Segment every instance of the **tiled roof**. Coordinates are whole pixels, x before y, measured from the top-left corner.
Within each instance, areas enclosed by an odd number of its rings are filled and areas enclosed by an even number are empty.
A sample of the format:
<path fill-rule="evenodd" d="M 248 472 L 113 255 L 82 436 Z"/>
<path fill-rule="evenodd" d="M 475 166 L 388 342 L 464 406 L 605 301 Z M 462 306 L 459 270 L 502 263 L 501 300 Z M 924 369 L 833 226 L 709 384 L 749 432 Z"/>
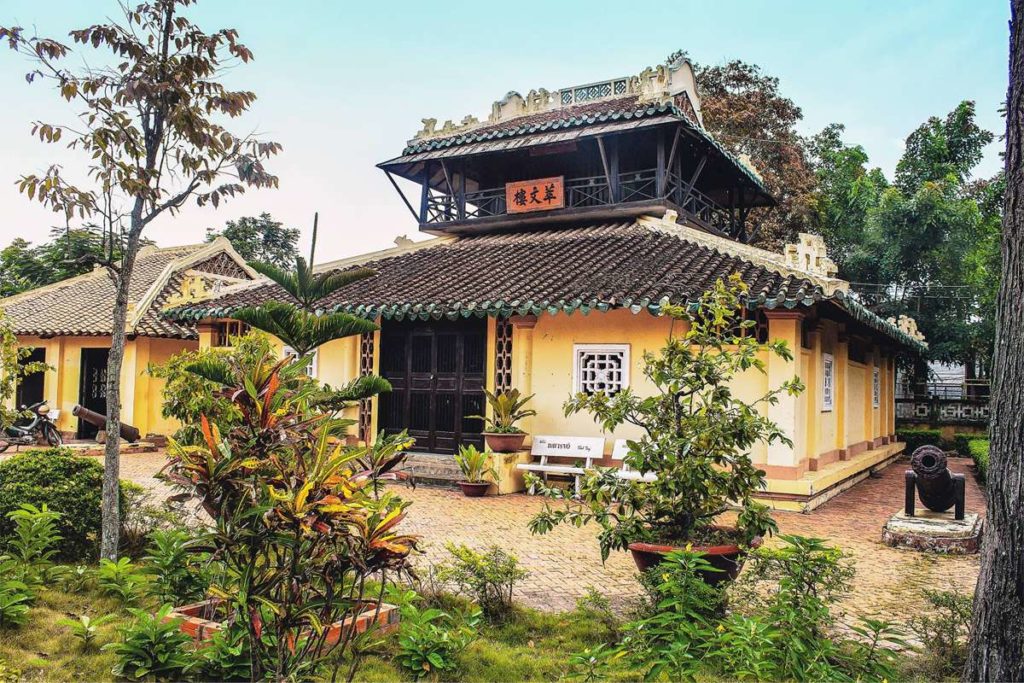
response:
<path fill-rule="evenodd" d="M 618 307 L 656 311 L 663 301 L 684 302 L 697 298 L 717 280 L 738 271 L 750 288 L 750 298 L 768 307 L 809 304 L 824 297 L 821 287 L 806 279 L 781 274 L 731 255 L 688 242 L 678 237 L 630 222 L 571 229 L 545 230 L 464 237 L 361 264 L 376 270 L 376 276 L 345 286 L 322 303 L 324 310 L 339 310 L 371 317 L 405 318 L 601 310 Z M 192 318 L 228 316 L 233 309 L 272 299 L 289 300 L 289 296 L 274 283 L 241 289 L 176 311 L 174 315 Z"/>
<path fill-rule="evenodd" d="M 102 336 L 111 334 L 114 300 L 117 289 L 104 268 L 1 300 L 0 306 L 6 313 L 16 334 L 48 336 Z M 172 294 L 180 289 L 182 270 L 188 268 L 248 279 L 249 273 L 228 255 L 236 270 L 232 273 L 221 272 L 225 267 L 219 256 L 228 256 L 219 243 L 163 248 L 145 248 L 137 258 L 129 291 L 129 303 L 137 309 L 129 312 L 129 333 L 157 337 L 193 338 L 197 335 L 192 325 L 167 318 L 155 310 Z"/>
<path fill-rule="evenodd" d="M 635 94 L 623 97 L 603 100 L 526 115 L 491 125 L 486 125 L 445 137 L 437 137 L 412 141 L 403 151 L 403 156 L 449 147 L 497 139 L 527 135 L 568 128 L 646 117 L 663 117 L 681 121 L 716 150 L 730 163 L 743 173 L 754 186 L 771 196 L 761 177 L 711 136 L 704 128 L 692 121 L 680 108 L 670 101 L 655 103 L 642 103 Z M 389 164 L 403 162 L 401 157 L 379 165 L 386 168 Z"/>
<path fill-rule="evenodd" d="M 749 288 L 748 305 L 769 309 L 792 308 L 828 301 L 846 311 L 857 320 L 920 352 L 921 344 L 840 292 L 826 293 L 820 282 L 753 261 L 724 247 L 720 249 L 687 237 L 685 227 L 676 232 L 652 228 L 640 222 L 623 222 L 568 229 L 553 229 L 444 238 L 403 249 L 339 263 L 339 270 L 366 265 L 377 275 L 345 286 L 320 303 L 322 311 L 342 311 L 370 318 L 401 319 L 450 318 L 495 315 L 589 312 L 621 308 L 657 314 L 665 302 L 680 304 L 693 302 L 717 280 L 738 272 Z M 271 300 L 292 301 L 278 285 L 265 281 L 235 287 L 216 298 L 176 309 L 167 314 L 178 320 L 229 317 L 234 310 Z"/>

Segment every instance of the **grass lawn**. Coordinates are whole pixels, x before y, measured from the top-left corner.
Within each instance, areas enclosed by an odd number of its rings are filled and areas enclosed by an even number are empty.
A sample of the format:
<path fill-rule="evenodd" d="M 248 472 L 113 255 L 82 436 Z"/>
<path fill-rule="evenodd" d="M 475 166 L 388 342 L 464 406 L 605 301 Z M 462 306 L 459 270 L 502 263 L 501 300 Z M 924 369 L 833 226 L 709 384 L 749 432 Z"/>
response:
<path fill-rule="evenodd" d="M 111 669 L 115 662 L 112 653 L 102 651 L 101 646 L 118 638 L 117 627 L 132 618 L 115 599 L 104 597 L 92 590 L 77 595 L 50 588 L 41 590 L 35 603 L 30 609 L 28 622 L 21 626 L 0 631 L 0 661 L 10 671 L 20 672 L 20 677 L 11 680 L 40 681 L 114 681 Z M 615 626 L 600 614 L 590 611 L 546 613 L 518 606 L 512 616 L 502 625 L 482 625 L 477 639 L 457 657 L 457 670 L 443 676 L 445 680 L 480 681 L 558 680 L 568 672 L 568 659 L 572 654 L 613 639 Z M 382 651 L 367 658 L 357 677 L 361 681 L 412 680 L 392 659 L 394 641 L 392 636 L 384 644 Z M 58 624 L 59 620 L 85 614 L 94 617 L 116 612 L 122 617 L 100 627 L 100 633 L 88 651 L 72 636 L 68 627 Z M 446 606 L 465 605 L 462 601 L 445 599 Z M 0 683 L 8 682 L 0 667 Z"/>

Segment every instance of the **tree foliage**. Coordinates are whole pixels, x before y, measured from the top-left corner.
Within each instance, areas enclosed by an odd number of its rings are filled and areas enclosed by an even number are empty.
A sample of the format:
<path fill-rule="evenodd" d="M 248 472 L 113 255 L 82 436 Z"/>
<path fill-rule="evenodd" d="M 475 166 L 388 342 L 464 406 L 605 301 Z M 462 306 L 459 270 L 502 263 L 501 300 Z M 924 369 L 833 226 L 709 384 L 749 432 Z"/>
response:
<path fill-rule="evenodd" d="M 710 66 L 693 64 L 700 94 L 702 114 L 706 128 L 731 152 L 749 157 L 770 191 L 779 200 L 779 206 L 771 210 L 758 209 L 752 212 L 748 220 L 754 232 L 750 236 L 756 245 L 778 250 L 784 243 L 793 241 L 798 232 L 808 232 L 812 225 L 812 210 L 816 179 L 808 160 L 804 142 L 795 127 L 803 118 L 801 108 L 780 92 L 779 78 L 765 74 L 759 66 L 733 59 L 723 65 Z"/>
<path fill-rule="evenodd" d="M 297 256 L 297 244 L 300 234 L 299 228 L 286 228 L 281 221 L 275 221 L 269 213 L 264 212 L 259 217 L 244 217 L 227 222 L 223 230 L 218 231 L 207 227 L 206 238 L 208 242 L 220 236 L 225 237 L 239 254 L 249 263 L 267 264 L 286 269 Z"/>
<path fill-rule="evenodd" d="M 988 367 L 992 354 L 994 298 L 998 280 L 999 224 L 1004 183 L 1001 176 L 986 180 L 972 180 L 971 173 L 993 135 L 976 125 L 974 104 L 965 100 L 944 118 L 932 117 L 908 136 L 904 153 L 891 184 L 879 168 L 868 168 L 868 157 L 863 148 L 843 142 L 843 126 L 833 125 L 812 138 L 810 146 L 819 188 L 815 200 L 817 222 L 844 279 L 850 280 L 861 299 L 883 317 L 906 315 L 914 317 L 930 344 L 928 359 Z"/>
<path fill-rule="evenodd" d="M 123 244 L 118 238 L 112 242 L 98 225 L 85 225 L 76 228 L 52 228 L 48 241 L 35 245 L 22 238 L 16 238 L 0 252 L 0 297 L 6 297 L 92 271 L 96 264 L 122 258 Z M 140 244 L 151 244 L 149 240 L 142 239 Z"/>

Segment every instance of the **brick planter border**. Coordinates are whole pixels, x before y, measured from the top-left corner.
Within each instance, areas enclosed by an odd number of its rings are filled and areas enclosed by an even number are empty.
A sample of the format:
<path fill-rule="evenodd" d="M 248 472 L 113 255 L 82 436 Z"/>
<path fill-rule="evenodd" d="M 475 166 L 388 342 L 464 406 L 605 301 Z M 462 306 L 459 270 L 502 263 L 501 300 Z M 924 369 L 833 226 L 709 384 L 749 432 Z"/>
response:
<path fill-rule="evenodd" d="M 334 622 L 329 628 L 324 644 L 329 647 L 335 645 L 339 640 L 343 629 L 351 629 L 355 619 L 355 633 L 362 633 L 368 630 L 374 621 L 379 632 L 385 634 L 398 630 L 399 612 L 397 606 L 382 602 L 378 613 L 376 603 L 366 602 L 367 608 L 356 616 L 347 618 L 343 621 Z M 215 633 L 223 629 L 223 622 L 207 619 L 201 616 L 211 607 L 215 607 L 223 602 L 223 599 L 216 598 L 177 607 L 169 614 L 166 620 L 181 619 L 180 630 L 189 635 L 199 644 L 210 640 Z"/>

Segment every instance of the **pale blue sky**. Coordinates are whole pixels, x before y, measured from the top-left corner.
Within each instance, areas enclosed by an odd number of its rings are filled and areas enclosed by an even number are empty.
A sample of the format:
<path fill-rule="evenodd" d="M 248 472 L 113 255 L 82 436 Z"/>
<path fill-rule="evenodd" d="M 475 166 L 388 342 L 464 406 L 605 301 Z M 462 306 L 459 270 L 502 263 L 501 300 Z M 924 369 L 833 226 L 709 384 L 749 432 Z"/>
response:
<path fill-rule="evenodd" d="M 803 133 L 811 134 L 831 122 L 846 123 L 848 140 L 864 145 L 873 162 L 891 174 L 907 134 L 930 115 L 944 115 L 964 98 L 977 101 L 980 124 L 1001 135 L 1003 123 L 997 112 L 1006 90 L 1008 3 L 1001 0 L 898 2 L 773 1 L 655 2 L 353 2 L 241 0 L 201 0 L 191 13 L 206 30 L 234 26 L 257 59 L 235 70 L 230 84 L 255 90 L 260 99 L 242 124 L 284 144 L 284 152 L 272 163 L 281 180 L 280 190 L 253 192 L 218 209 L 190 209 L 152 225 L 148 236 L 167 246 L 201 240 L 206 226 L 265 210 L 308 235 L 313 211 L 320 210 L 322 258 L 338 258 L 389 246 L 398 234 L 414 235 L 418 228 L 375 163 L 399 154 L 424 117 L 461 119 L 465 114 L 487 115 L 491 102 L 511 90 L 550 89 L 638 72 L 680 48 L 702 63 L 719 63 L 734 58 L 756 63 L 780 78 L 782 91 L 804 109 Z M 12 185 L 20 173 L 41 170 L 54 161 L 80 168 L 82 160 L 33 141 L 28 130 L 32 119 L 65 120 L 71 111 L 41 87 L 24 83 L 25 62 L 5 50 L 0 53 L 0 211 L 0 244 L 18 235 L 34 241 L 44 238 L 54 217 L 18 195 Z M 37 27 L 41 34 L 65 37 L 69 28 L 97 22 L 116 11 L 115 0 L 0 0 L 0 22 Z M 999 168 L 998 143 L 991 145 L 980 172 L 988 176 Z"/>

